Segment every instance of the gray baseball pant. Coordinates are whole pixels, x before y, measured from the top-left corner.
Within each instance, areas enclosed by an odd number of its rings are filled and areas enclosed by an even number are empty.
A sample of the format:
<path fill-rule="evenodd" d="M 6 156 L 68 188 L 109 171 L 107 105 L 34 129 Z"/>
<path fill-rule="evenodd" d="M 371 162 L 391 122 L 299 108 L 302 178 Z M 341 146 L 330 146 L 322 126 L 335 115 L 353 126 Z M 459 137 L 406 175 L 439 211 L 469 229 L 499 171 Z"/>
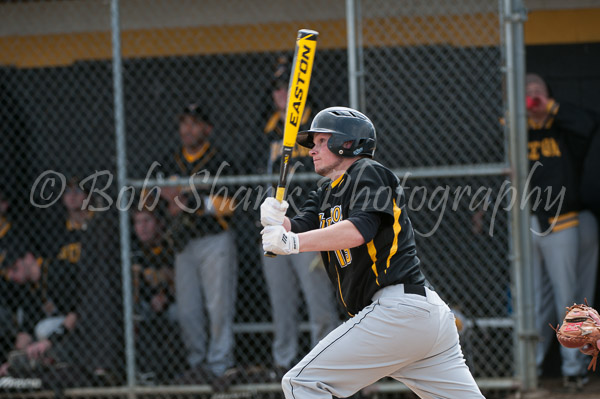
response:
<path fill-rule="evenodd" d="M 577 264 L 578 282 L 579 291 L 578 303 L 582 303 L 587 298 L 589 306 L 594 306 L 595 302 L 596 279 L 597 277 L 599 245 L 598 238 L 598 226 L 596 218 L 592 212 L 586 210 L 579 213 L 579 251 Z"/>
<path fill-rule="evenodd" d="M 188 351 L 188 363 L 193 367 L 203 363 L 217 376 L 222 375 L 233 363 L 233 347 L 234 343 L 233 328 L 237 279 L 237 264 L 236 249 L 232 233 L 224 232 L 219 234 L 192 239 L 175 258 L 175 287 L 178 317 L 182 332 L 182 337 Z M 209 320 L 208 330 L 205 312 L 205 307 Z"/>
<path fill-rule="evenodd" d="M 274 326 L 274 338 L 272 348 L 272 354 L 275 365 L 290 368 L 298 355 L 298 344 L 300 328 L 299 309 L 301 303 L 300 290 L 303 293 L 308 312 L 311 341 L 313 347 L 340 323 L 332 288 L 325 270 L 318 258 L 319 254 L 312 252 L 287 256 L 263 257 L 263 270 L 268 287 Z M 312 264 L 315 260 L 319 262 L 316 266 Z"/>
<path fill-rule="evenodd" d="M 579 213 L 579 251 L 577 264 L 578 290 L 579 294 L 577 298 L 578 303 L 583 303 L 584 299 L 587 299 L 588 304 L 593 307 L 595 306 L 595 297 L 598 262 L 599 247 L 598 236 L 598 227 L 596 218 L 592 212 L 585 210 Z M 590 361 L 590 357 L 579 352 L 578 355 L 581 359 L 584 368 L 586 369 Z"/>
<path fill-rule="evenodd" d="M 400 284 L 383 288 L 374 295 L 372 303 L 333 331 L 325 338 L 299 363 L 283 377 L 282 386 L 287 399 L 310 399 L 340 397 L 347 397 L 384 377 L 389 376 L 402 382 L 420 397 L 428 399 L 453 398 L 460 399 L 484 398 L 464 361 L 454 317 L 449 308 L 434 291 L 426 290 L 426 296 L 404 293 L 404 286 Z"/>
<path fill-rule="evenodd" d="M 536 364 L 540 369 L 551 342 L 555 339 L 555 333 L 549 325 L 562 321 L 565 315 L 565 308 L 575 303 L 581 287 L 578 287 L 577 268 L 579 237 L 579 225 L 542 236 L 532 233 L 532 259 L 534 279 L 534 292 L 536 323 L 536 328 L 540 336 L 536 357 Z M 562 359 L 561 369 L 564 376 L 577 376 L 583 372 L 582 364 L 578 349 L 572 349 L 561 346 L 560 350 Z M 541 232 L 537 217 L 531 216 L 531 227 L 534 232 Z"/>

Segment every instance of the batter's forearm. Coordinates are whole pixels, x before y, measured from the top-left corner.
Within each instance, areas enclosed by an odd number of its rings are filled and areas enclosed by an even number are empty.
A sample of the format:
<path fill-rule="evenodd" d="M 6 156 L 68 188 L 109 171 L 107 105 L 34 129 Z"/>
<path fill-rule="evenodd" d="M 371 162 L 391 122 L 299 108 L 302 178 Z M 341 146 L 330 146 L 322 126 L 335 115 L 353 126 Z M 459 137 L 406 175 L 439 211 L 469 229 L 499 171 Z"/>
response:
<path fill-rule="evenodd" d="M 300 252 L 327 251 L 353 248 L 364 244 L 364 239 L 362 235 L 352 222 L 345 220 L 327 227 L 323 229 L 313 230 L 298 234 Z"/>

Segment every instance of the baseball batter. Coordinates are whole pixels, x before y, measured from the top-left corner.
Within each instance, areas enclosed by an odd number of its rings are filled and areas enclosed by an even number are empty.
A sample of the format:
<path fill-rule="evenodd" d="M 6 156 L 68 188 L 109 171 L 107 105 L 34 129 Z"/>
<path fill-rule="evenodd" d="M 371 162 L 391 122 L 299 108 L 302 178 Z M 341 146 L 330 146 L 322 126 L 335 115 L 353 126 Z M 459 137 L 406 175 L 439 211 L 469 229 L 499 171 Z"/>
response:
<path fill-rule="evenodd" d="M 350 317 L 315 346 L 311 352 L 284 376 L 282 384 L 287 399 L 346 397 L 388 375 L 402 382 L 422 398 L 483 398 L 464 360 L 453 316 L 449 308 L 432 289 L 426 287 L 426 280 L 420 269 L 412 226 L 407 214 L 406 199 L 398 178 L 393 172 L 372 159 L 376 144 L 375 127 L 366 116 L 355 110 L 343 107 L 332 107 L 317 113 L 309 131 L 300 132 L 297 141 L 301 145 L 309 148 L 316 172 L 329 179 L 309 196 L 300 213 L 292 219 L 285 217 L 287 203 L 268 198 L 261 206 L 263 249 L 281 255 L 312 251 L 320 251 L 338 297 Z"/>

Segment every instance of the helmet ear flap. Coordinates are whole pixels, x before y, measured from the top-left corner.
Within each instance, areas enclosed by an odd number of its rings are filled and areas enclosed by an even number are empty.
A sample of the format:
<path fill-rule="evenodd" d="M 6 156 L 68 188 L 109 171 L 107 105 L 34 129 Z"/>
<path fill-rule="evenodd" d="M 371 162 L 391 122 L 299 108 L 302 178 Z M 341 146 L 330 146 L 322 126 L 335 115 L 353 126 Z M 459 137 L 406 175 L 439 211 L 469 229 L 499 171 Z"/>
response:
<path fill-rule="evenodd" d="M 343 156 L 347 156 L 352 153 L 350 152 L 354 146 L 354 142 L 348 150 L 344 146 L 345 143 L 349 141 L 353 141 L 344 135 L 340 134 L 332 134 L 327 143 L 327 146 L 331 152 L 337 155 Z"/>

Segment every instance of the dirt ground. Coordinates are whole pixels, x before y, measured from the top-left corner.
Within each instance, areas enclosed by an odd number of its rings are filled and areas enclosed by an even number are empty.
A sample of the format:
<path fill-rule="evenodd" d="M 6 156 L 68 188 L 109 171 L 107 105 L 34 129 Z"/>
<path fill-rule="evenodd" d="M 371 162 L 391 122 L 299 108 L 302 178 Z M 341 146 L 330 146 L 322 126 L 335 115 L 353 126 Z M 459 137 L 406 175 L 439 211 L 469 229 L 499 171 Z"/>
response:
<path fill-rule="evenodd" d="M 564 389 L 562 377 L 541 378 L 539 381 L 540 388 L 534 392 L 524 394 L 514 393 L 507 396 L 507 399 L 535 399 L 539 398 L 548 399 L 600 399 L 600 369 L 594 373 L 590 371 L 589 376 L 589 381 L 580 392 L 569 392 Z"/>

